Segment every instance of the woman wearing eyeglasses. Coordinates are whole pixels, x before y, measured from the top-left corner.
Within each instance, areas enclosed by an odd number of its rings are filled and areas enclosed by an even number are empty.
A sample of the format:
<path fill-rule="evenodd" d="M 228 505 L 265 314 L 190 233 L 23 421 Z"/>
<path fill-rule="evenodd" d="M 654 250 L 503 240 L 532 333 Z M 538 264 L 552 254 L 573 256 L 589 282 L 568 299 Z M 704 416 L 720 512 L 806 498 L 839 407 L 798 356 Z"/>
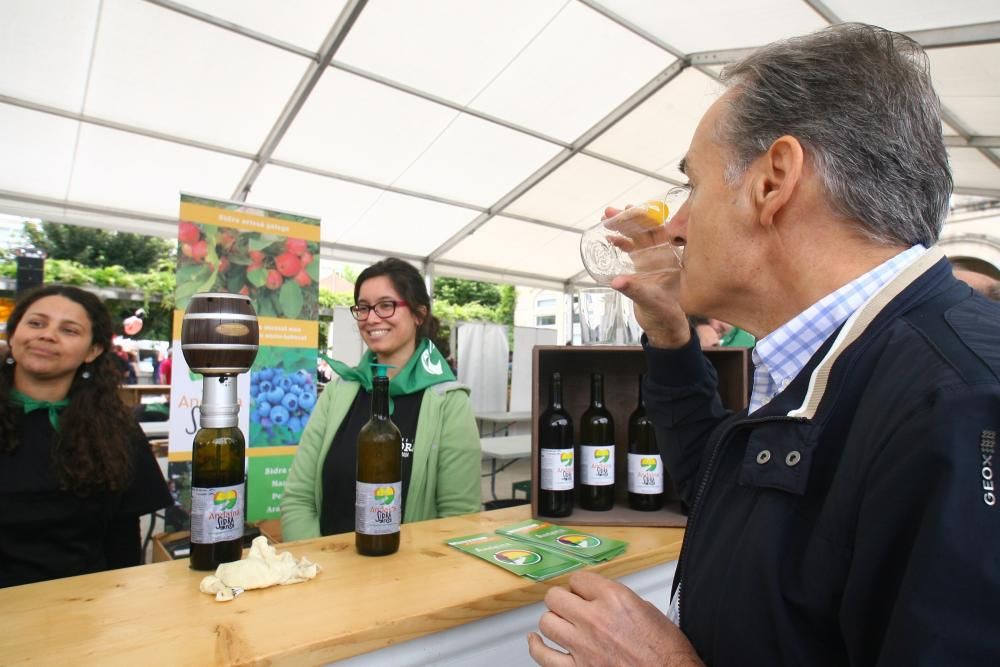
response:
<path fill-rule="evenodd" d="M 336 377 L 324 389 L 304 430 L 286 484 L 281 507 L 282 537 L 289 541 L 354 531 L 356 444 L 359 431 L 370 417 L 370 394 L 372 386 L 372 363 L 389 365 L 392 419 L 402 434 L 402 478 L 403 522 L 411 522 L 480 511 L 480 442 L 466 386 L 460 385 L 433 341 L 439 321 L 430 314 L 430 300 L 421 275 L 410 263 L 389 257 L 363 270 L 355 285 L 355 305 L 351 309 L 368 350 L 356 368 L 337 362 L 331 364 Z"/>

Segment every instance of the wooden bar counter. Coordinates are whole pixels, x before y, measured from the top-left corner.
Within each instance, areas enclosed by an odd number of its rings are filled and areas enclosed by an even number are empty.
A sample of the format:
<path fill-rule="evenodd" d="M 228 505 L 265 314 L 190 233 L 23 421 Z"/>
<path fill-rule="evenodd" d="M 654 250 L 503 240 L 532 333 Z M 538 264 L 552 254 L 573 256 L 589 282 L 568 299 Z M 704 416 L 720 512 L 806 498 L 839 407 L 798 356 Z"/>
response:
<path fill-rule="evenodd" d="M 132 407 L 139 405 L 142 401 L 143 397 L 151 396 L 156 397 L 162 397 L 169 401 L 171 385 L 149 384 L 135 384 L 131 385 L 119 385 L 119 394 L 123 401 L 127 406 Z"/>
<path fill-rule="evenodd" d="M 404 525 L 399 553 L 374 559 L 355 554 L 353 533 L 286 544 L 277 549 L 308 558 L 324 568 L 316 579 L 300 584 L 249 591 L 226 604 L 198 591 L 198 583 L 207 573 L 190 571 L 187 559 L 4 589 L 0 589 L 0 662 L 4 665 L 201 665 L 306 665 L 323 664 L 394 645 L 541 601 L 549 585 L 564 583 L 568 575 L 537 584 L 444 545 L 445 539 L 486 531 L 531 517 L 528 505 L 488 512 Z M 588 527 L 595 534 L 629 541 L 626 553 L 593 569 L 614 579 L 677 559 L 683 534 L 682 528 Z"/>

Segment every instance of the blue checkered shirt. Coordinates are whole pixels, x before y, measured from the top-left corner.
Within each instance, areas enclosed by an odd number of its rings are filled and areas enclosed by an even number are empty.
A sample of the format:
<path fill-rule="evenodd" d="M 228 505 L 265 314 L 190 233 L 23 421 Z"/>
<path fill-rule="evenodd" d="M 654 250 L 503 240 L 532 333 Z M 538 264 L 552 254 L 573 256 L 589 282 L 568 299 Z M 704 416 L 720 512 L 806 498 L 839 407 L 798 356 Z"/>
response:
<path fill-rule="evenodd" d="M 918 244 L 897 255 L 818 301 L 790 321 L 758 341 L 752 352 L 752 360 L 755 367 L 749 410 L 751 414 L 768 403 L 771 399 L 792 382 L 809 360 L 829 337 L 857 310 L 883 286 L 926 251 L 925 247 Z"/>

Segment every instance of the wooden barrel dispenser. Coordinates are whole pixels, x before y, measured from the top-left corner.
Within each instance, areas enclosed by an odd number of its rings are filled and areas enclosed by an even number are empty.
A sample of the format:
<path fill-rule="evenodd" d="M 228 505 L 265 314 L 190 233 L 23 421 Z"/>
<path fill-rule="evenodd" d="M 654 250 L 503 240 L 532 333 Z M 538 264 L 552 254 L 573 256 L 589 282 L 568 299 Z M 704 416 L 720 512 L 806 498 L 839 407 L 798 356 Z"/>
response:
<path fill-rule="evenodd" d="M 236 375 L 249 371 L 257 354 L 259 343 L 259 328 L 256 313 L 249 297 L 239 294 L 207 292 L 196 294 L 192 297 L 182 321 L 181 346 L 186 362 L 192 371 L 208 376 Z"/>

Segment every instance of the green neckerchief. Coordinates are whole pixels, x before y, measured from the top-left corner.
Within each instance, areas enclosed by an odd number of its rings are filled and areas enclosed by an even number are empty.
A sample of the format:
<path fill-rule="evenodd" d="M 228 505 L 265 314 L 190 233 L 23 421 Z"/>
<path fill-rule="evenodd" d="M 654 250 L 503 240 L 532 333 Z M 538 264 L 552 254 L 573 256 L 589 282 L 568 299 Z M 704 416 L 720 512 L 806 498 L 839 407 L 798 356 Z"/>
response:
<path fill-rule="evenodd" d="M 10 400 L 14 404 L 22 407 L 25 414 L 28 414 L 37 410 L 47 409 L 49 420 L 55 430 L 59 431 L 59 414 L 61 410 L 69 405 L 69 399 L 64 399 L 52 402 L 36 400 L 13 388 L 10 393 Z"/>
<path fill-rule="evenodd" d="M 412 394 L 434 385 L 456 379 L 447 362 L 433 343 L 428 339 L 418 339 L 414 353 L 396 376 L 390 379 L 389 388 L 390 397 Z M 373 374 L 371 364 L 378 362 L 372 350 L 368 350 L 358 365 L 353 368 L 343 363 L 321 355 L 330 365 L 334 372 L 344 380 L 358 382 L 366 391 L 371 392 L 373 385 Z M 390 399 L 390 413 L 392 408 Z"/>
<path fill-rule="evenodd" d="M 733 327 L 720 339 L 720 347 L 754 347 L 756 340 L 751 334 L 737 327 Z"/>

